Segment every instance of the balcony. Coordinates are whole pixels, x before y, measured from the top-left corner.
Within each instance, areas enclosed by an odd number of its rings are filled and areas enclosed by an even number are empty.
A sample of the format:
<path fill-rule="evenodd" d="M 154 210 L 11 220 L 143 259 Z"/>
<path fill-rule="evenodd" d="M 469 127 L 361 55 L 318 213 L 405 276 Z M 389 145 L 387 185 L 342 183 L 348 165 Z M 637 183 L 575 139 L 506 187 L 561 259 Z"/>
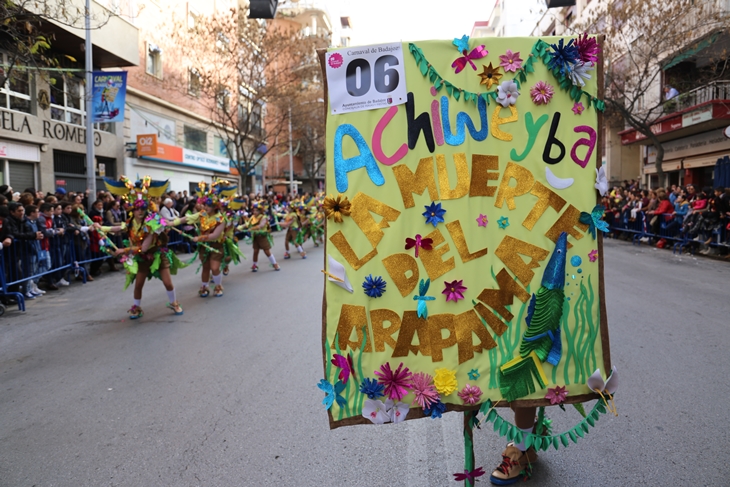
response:
<path fill-rule="evenodd" d="M 664 113 L 668 115 L 674 113 L 683 111 L 701 104 L 716 100 L 730 100 L 730 81 L 726 80 L 714 81 L 708 84 L 680 94 L 664 103 Z"/>
<path fill-rule="evenodd" d="M 316 0 L 301 0 L 297 1 L 287 0 L 289 1 L 280 2 L 277 11 L 277 16 L 299 23 L 306 35 L 311 35 L 328 36 L 332 34 L 333 28 L 329 11 L 324 2 Z"/>

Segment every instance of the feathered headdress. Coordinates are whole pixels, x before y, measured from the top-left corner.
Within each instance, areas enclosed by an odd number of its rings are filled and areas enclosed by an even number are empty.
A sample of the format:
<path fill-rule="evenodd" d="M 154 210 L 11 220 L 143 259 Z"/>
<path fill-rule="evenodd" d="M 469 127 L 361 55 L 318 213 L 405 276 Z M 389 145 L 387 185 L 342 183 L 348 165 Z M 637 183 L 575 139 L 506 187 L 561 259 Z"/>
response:
<path fill-rule="evenodd" d="M 208 185 L 206 182 L 202 181 L 198 184 L 199 190 L 199 195 L 197 202 L 204 205 L 216 206 L 222 202 L 226 202 L 236 194 L 237 189 L 237 185 L 233 184 L 226 180 L 217 180 Z"/>
<path fill-rule="evenodd" d="M 165 193 L 169 185 L 169 180 L 153 180 L 147 175 L 141 180 L 133 182 L 125 176 L 121 176 L 118 180 L 104 178 L 105 185 L 108 191 L 114 195 L 119 196 L 130 203 L 134 209 L 149 209 L 156 211 L 154 204 L 149 200 L 152 198 L 161 198 Z"/>

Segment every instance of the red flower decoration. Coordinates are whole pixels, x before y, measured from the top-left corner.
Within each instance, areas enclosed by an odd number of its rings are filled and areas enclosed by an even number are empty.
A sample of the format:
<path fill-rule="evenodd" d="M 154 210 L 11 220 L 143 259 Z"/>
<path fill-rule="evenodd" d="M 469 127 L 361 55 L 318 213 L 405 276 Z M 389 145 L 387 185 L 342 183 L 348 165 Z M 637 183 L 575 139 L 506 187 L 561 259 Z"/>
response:
<path fill-rule="evenodd" d="M 388 362 L 380 367 L 380 372 L 374 370 L 374 374 L 379 377 L 377 381 L 385 386 L 384 391 L 387 397 L 395 401 L 399 401 L 408 394 L 408 389 L 410 385 L 412 374 L 406 366 L 401 362 L 397 369 L 394 372 L 391 368 Z"/>

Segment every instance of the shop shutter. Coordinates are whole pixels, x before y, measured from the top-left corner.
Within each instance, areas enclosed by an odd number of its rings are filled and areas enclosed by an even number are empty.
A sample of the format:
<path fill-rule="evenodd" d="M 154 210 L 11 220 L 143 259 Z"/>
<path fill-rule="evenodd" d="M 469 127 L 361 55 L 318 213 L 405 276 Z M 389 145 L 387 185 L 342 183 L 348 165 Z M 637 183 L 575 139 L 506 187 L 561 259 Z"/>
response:
<path fill-rule="evenodd" d="M 9 161 L 9 167 L 8 184 L 12 186 L 15 191 L 22 192 L 27 188 L 35 188 L 35 164 L 31 163 Z"/>

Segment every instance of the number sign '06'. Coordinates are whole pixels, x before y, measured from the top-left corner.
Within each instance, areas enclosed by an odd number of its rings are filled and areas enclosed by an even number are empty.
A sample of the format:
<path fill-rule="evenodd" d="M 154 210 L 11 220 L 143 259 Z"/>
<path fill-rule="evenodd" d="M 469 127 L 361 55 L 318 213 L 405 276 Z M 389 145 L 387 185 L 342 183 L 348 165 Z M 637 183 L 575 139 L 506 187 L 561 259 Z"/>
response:
<path fill-rule="evenodd" d="M 406 103 L 406 88 L 404 62 L 401 43 L 395 43 L 342 49 L 328 52 L 326 69 L 331 110 L 332 115 L 387 107 Z"/>

